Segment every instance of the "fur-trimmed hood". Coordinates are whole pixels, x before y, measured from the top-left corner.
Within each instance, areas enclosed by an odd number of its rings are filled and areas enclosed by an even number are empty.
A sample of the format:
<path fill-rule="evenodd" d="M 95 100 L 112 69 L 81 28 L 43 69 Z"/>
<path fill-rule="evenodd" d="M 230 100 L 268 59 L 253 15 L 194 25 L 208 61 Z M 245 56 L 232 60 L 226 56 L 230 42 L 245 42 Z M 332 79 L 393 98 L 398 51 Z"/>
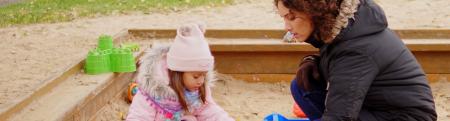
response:
<path fill-rule="evenodd" d="M 143 91 L 153 98 L 158 98 L 173 99 L 178 100 L 177 94 L 175 92 L 169 85 L 169 78 L 167 64 L 167 60 L 166 56 L 171 44 L 154 43 L 152 47 L 147 49 L 144 53 L 144 55 L 139 62 L 140 64 L 138 71 L 137 79 L 138 87 Z M 207 77 L 205 81 L 205 86 L 212 86 L 212 83 L 216 80 L 214 71 L 210 70 L 207 74 Z"/>
<path fill-rule="evenodd" d="M 371 0 L 343 0 L 340 6 L 339 14 L 336 18 L 335 24 L 332 30 L 331 40 L 325 40 L 324 39 L 325 43 L 330 43 L 334 41 L 347 40 L 361 36 L 367 35 L 381 31 L 387 28 L 387 21 L 383 10 L 376 4 Z"/>
<path fill-rule="evenodd" d="M 141 58 L 140 65 L 138 72 L 137 81 L 140 92 L 135 95 L 129 109 L 129 112 L 127 116 L 127 120 L 140 121 L 156 121 L 179 120 L 217 121 L 235 121 L 212 99 L 210 87 L 215 80 L 215 75 L 212 70 L 208 72 L 205 82 L 206 103 L 199 107 L 194 105 L 193 110 L 188 111 L 193 115 L 186 115 L 184 111 L 183 111 L 176 93 L 169 85 L 169 80 L 166 55 L 169 50 L 169 45 L 165 44 L 153 44 L 153 47 L 146 50 L 144 56 Z"/>

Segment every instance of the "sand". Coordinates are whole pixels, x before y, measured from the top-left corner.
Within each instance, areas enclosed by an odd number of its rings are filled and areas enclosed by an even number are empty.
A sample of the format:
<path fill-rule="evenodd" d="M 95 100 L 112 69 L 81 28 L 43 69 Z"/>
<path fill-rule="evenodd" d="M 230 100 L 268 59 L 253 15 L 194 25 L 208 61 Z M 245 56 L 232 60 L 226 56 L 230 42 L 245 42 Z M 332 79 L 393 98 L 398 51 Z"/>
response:
<path fill-rule="evenodd" d="M 435 83 L 431 84 L 431 85 L 436 106 L 436 110 L 438 115 L 438 121 L 450 121 L 450 105 L 449 107 L 450 101 L 450 82 L 449 82 L 446 80 L 442 80 L 439 82 Z"/>
<path fill-rule="evenodd" d="M 97 121 L 125 121 L 128 111 L 130 104 L 125 99 L 123 94 L 122 96 L 115 98 L 107 103 L 99 112 L 98 111 L 96 117 L 94 117 L 90 120 Z"/>
<path fill-rule="evenodd" d="M 87 19 L 79 19 L 69 22 L 45 24 L 24 25 L 2 28 L 0 28 L 0 67 L 0 110 L 4 110 L 7 105 L 12 105 L 23 99 L 26 95 L 30 95 L 37 89 L 74 63 L 85 57 L 88 50 L 95 47 L 97 37 L 102 34 L 108 34 L 112 35 L 126 28 L 175 28 L 183 23 L 187 21 L 200 20 L 204 21 L 208 24 L 208 28 L 219 28 L 224 29 L 228 28 L 279 29 L 283 29 L 283 21 L 276 13 L 272 5 L 272 0 L 239 0 L 234 5 L 222 7 L 203 7 L 192 9 L 173 12 L 132 13 Z M 389 25 L 393 29 L 402 28 L 450 28 L 450 2 L 447 0 L 376 0 L 385 10 L 388 17 Z M 223 102 L 225 106 L 228 102 Z"/>
<path fill-rule="evenodd" d="M 266 83 L 262 82 L 256 83 L 251 83 L 240 80 L 235 80 L 230 77 L 225 75 L 221 75 L 219 81 L 215 82 L 215 85 L 212 89 L 213 95 L 212 95 L 216 102 L 229 113 L 229 115 L 236 119 L 238 121 L 256 121 L 261 120 L 267 115 L 271 113 L 276 112 L 280 113 L 288 117 L 293 117 L 291 110 L 294 102 L 290 94 L 289 86 L 289 82 Z M 129 105 L 125 99 L 123 94 L 122 96 L 116 98 L 109 103 L 100 111 L 95 119 L 99 121 L 103 121 L 124 120 L 127 114 Z"/>
<path fill-rule="evenodd" d="M 394 28 L 402 29 L 415 28 L 450 28 L 450 1 L 446 0 L 375 0 L 384 10 L 388 18 L 389 27 Z"/>
<path fill-rule="evenodd" d="M 200 20 L 206 21 L 211 28 L 224 28 L 228 27 L 241 28 L 279 28 L 276 23 L 271 26 L 266 26 L 267 23 L 253 22 L 264 17 L 252 17 L 252 13 L 261 13 L 274 18 L 276 17 L 270 4 L 252 4 L 248 1 L 241 1 L 236 6 L 214 8 L 204 7 L 194 9 L 181 12 L 152 13 L 149 15 L 144 14 L 122 15 L 89 19 L 81 19 L 70 22 L 50 24 L 41 24 L 3 28 L 0 29 L 0 38 L 2 38 L 0 44 L 0 77 L 0 110 L 19 101 L 47 82 L 53 77 L 61 73 L 72 64 L 79 61 L 87 54 L 88 49 L 93 49 L 96 45 L 96 38 L 102 34 L 107 34 L 112 35 L 121 31 L 127 28 L 176 28 L 187 21 Z M 254 7 L 259 9 L 253 9 L 246 12 L 242 12 L 238 15 L 236 14 L 241 9 L 250 7 Z M 231 16 L 236 16 L 236 19 L 230 20 L 226 20 Z M 179 21 L 179 18 L 186 18 L 186 21 Z M 282 21 L 272 22 L 282 24 Z"/>
<path fill-rule="evenodd" d="M 215 87 L 212 88 L 213 93 L 213 97 L 218 104 L 223 108 L 234 118 L 238 121 L 260 121 L 267 115 L 274 112 L 280 113 L 287 117 L 295 117 L 292 113 L 292 107 L 294 102 L 290 94 L 289 82 L 266 83 L 262 82 L 256 83 L 251 83 L 240 80 L 236 80 L 226 76 L 221 76 L 221 80 L 215 83 Z M 450 104 L 450 83 L 444 80 L 439 82 L 431 84 L 436 104 L 436 109 L 438 113 L 438 121 L 446 121 L 450 120 L 450 107 L 447 105 Z M 122 95 L 121 97 L 116 98 L 106 105 L 97 115 L 96 120 L 101 121 L 117 121 L 124 120 L 127 114 L 129 105 Z"/>

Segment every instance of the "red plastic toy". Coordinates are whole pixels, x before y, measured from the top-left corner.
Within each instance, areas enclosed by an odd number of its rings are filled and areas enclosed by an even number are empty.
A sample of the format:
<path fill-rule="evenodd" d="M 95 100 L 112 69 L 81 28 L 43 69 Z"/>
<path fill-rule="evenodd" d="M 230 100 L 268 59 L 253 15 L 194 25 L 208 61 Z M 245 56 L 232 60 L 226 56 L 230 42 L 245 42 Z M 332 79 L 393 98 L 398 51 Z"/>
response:
<path fill-rule="evenodd" d="M 294 102 L 293 111 L 294 115 L 300 118 L 307 118 L 306 114 L 305 114 L 299 106 L 295 103 Z"/>

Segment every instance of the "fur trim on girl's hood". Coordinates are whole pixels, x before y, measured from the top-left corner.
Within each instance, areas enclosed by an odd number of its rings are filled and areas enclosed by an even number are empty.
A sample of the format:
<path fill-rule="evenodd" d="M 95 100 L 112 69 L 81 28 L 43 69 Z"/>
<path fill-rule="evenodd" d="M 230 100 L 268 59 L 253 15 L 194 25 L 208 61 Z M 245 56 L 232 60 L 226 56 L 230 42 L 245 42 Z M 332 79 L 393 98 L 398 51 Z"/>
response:
<path fill-rule="evenodd" d="M 140 61 L 140 66 L 138 70 L 137 81 L 139 88 L 153 98 L 157 97 L 159 98 L 174 99 L 178 100 L 177 94 L 175 92 L 169 85 L 169 80 L 167 64 L 166 59 L 166 55 L 169 50 L 170 46 L 169 44 L 154 43 L 153 46 L 145 51 L 143 56 Z M 214 71 L 211 70 L 207 72 L 207 77 L 205 81 L 206 85 L 204 86 L 212 86 L 212 82 L 216 81 Z"/>

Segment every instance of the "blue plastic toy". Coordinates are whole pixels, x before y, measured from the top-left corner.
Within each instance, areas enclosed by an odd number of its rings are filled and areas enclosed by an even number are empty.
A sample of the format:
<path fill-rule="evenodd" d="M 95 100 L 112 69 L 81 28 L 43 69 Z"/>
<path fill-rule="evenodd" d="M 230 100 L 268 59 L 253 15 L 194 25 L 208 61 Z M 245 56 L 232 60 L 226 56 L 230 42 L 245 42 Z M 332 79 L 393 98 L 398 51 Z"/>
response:
<path fill-rule="evenodd" d="M 264 118 L 264 121 L 310 121 L 309 119 L 305 118 L 299 118 L 293 119 L 289 119 L 280 114 L 276 113 L 273 113 L 269 115 Z"/>

